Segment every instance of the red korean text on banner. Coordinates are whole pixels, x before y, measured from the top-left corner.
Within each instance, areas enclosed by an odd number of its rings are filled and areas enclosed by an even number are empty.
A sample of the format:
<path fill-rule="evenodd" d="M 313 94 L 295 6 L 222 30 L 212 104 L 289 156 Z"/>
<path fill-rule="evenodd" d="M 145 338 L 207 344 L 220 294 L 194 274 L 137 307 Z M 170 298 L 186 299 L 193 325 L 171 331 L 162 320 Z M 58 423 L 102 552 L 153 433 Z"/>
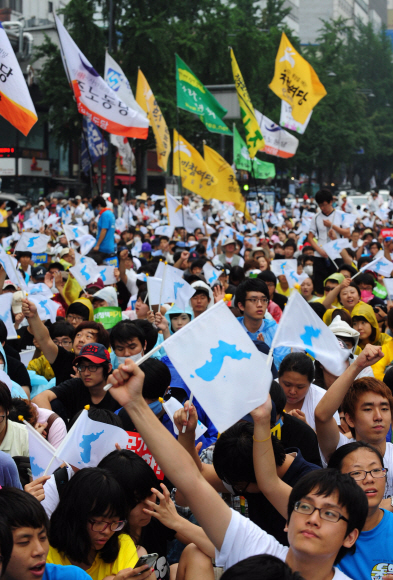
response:
<path fill-rule="evenodd" d="M 159 480 L 164 480 L 164 473 L 158 465 L 155 460 L 139 433 L 135 432 L 131 432 L 127 431 L 129 438 L 128 443 L 126 448 L 132 451 L 145 460 L 148 465 L 152 468 L 155 474 Z"/>
<path fill-rule="evenodd" d="M 384 238 L 389 237 L 393 237 L 393 228 L 383 228 L 380 233 Z"/>

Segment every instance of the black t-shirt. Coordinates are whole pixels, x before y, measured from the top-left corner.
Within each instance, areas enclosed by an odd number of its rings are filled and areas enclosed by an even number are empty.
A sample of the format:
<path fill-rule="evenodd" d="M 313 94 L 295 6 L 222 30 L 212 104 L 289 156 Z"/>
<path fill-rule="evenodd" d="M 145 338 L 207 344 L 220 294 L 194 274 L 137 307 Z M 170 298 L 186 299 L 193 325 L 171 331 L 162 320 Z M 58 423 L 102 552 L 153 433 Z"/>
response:
<path fill-rule="evenodd" d="M 11 380 L 15 381 L 18 384 L 23 387 L 29 387 L 31 391 L 31 384 L 30 377 L 26 368 L 21 362 L 11 357 L 6 355 L 7 361 L 7 373 Z"/>
<path fill-rule="evenodd" d="M 19 352 L 23 350 L 30 349 L 35 349 L 33 342 L 33 335 L 28 331 L 28 327 L 26 326 L 18 329 L 17 331 L 19 338 L 7 341 L 11 346 Z"/>
<path fill-rule="evenodd" d="M 90 405 L 96 408 L 107 409 L 114 412 L 119 408 L 119 404 L 111 397 L 109 390 L 105 395 L 101 402 L 97 404 L 92 403 L 89 389 L 86 387 L 81 379 L 70 379 L 63 382 L 55 387 L 50 389 L 62 403 L 66 411 L 68 419 L 70 419 L 79 411 L 83 409 L 86 405 Z"/>
<path fill-rule="evenodd" d="M 169 565 L 167 561 L 167 542 L 173 540 L 176 534 L 175 531 L 165 526 L 152 516 L 150 523 L 147 526 L 143 527 L 139 544 L 145 548 L 148 554 L 153 553 L 157 553 L 159 556 L 154 566 L 154 569 L 157 580 L 169 580 L 170 574 Z"/>
<path fill-rule="evenodd" d="M 11 357 L 19 361 L 20 361 L 20 355 L 18 351 L 14 348 L 8 344 L 4 344 L 3 349 L 7 357 Z"/>
<path fill-rule="evenodd" d="M 317 437 L 315 432 L 309 425 L 297 418 L 284 413 L 283 418 L 283 425 L 281 431 L 281 442 L 285 449 L 291 447 L 295 447 L 299 449 L 304 459 L 309 462 L 318 466 L 322 466 L 319 450 Z"/>
<path fill-rule="evenodd" d="M 288 300 L 288 297 L 276 292 L 274 292 L 272 298 L 273 302 L 277 304 L 281 309 L 283 311 Z"/>
<path fill-rule="evenodd" d="M 75 356 L 76 356 L 74 352 L 68 351 L 59 345 L 58 350 L 58 354 L 55 360 L 51 365 L 56 378 L 56 385 L 59 385 L 65 381 L 70 380 L 70 375 L 75 374 L 73 369 Z"/>
<path fill-rule="evenodd" d="M 250 520 L 268 533 L 275 537 L 281 544 L 288 546 L 288 541 L 287 534 L 284 530 L 285 524 L 285 520 L 266 498 L 262 493 L 245 493 L 244 496 L 248 502 L 249 516 Z M 281 480 L 293 487 L 301 477 L 314 470 L 320 467 L 304 460 L 299 449 L 293 448 L 285 449 L 286 453 L 297 453 L 296 457 Z"/>

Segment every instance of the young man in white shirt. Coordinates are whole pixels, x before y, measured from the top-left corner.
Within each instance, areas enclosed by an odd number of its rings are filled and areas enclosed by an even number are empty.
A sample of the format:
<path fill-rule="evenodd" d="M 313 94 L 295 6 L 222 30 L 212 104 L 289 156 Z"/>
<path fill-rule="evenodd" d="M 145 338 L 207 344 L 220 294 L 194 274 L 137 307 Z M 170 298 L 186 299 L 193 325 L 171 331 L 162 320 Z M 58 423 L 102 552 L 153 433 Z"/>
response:
<path fill-rule="evenodd" d="M 306 476 L 293 489 L 289 504 L 288 536 L 290 547 L 285 547 L 244 517 L 230 509 L 203 477 L 189 455 L 161 424 L 142 397 L 144 373 L 129 358 L 108 378 L 112 385 L 111 394 L 125 409 L 157 462 L 172 482 L 184 495 L 185 500 L 216 549 L 216 564 L 227 568 L 250 556 L 264 553 L 276 556 L 302 575 L 305 580 L 344 580 L 348 577 L 333 567 L 346 551 L 353 547 L 366 519 L 368 507 L 366 496 L 353 479 L 334 470 L 318 470 Z M 303 501 L 315 508 L 306 516 L 302 507 Z"/>
<path fill-rule="evenodd" d="M 320 212 L 311 219 L 310 229 L 307 240 L 315 251 L 313 268 L 314 284 L 314 288 L 317 293 L 323 295 L 323 281 L 330 275 L 336 272 L 336 268 L 322 247 L 324 245 L 333 239 L 340 237 L 349 237 L 350 233 L 350 228 L 346 228 L 340 227 L 341 221 L 341 212 L 333 208 L 333 198 L 332 194 L 329 190 L 323 189 L 315 195 L 315 200 L 319 206 Z M 316 237 L 318 241 L 314 241 Z"/>

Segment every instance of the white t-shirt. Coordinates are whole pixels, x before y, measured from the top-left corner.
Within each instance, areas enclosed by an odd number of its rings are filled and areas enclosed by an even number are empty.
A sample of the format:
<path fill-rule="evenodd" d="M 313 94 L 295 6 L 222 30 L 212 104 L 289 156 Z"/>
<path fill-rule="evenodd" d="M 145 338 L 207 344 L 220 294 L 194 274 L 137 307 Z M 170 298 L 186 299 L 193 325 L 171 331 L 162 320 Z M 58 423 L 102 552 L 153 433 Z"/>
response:
<path fill-rule="evenodd" d="M 45 499 L 41 503 L 42 507 L 43 506 L 48 517 L 50 519 L 60 500 L 54 475 L 52 474 L 49 480 L 46 481 L 44 485 Z M 67 467 L 68 480 L 70 480 L 74 473 L 73 469 L 71 467 Z"/>
<path fill-rule="evenodd" d="M 318 245 L 322 247 L 325 244 L 331 241 L 328 235 L 328 233 L 331 228 L 324 225 L 323 220 L 329 220 L 333 225 L 340 226 L 342 222 L 341 215 L 344 213 L 338 210 L 333 210 L 333 212 L 327 216 L 320 212 L 311 218 L 310 225 L 310 231 L 314 234 L 318 241 Z M 337 232 L 336 233 L 337 236 L 341 237 Z M 319 256 L 318 252 L 316 255 Z"/>
<path fill-rule="evenodd" d="M 386 447 L 385 453 L 383 457 L 384 463 L 384 467 L 388 469 L 386 480 L 384 499 L 391 497 L 393 494 L 393 443 L 387 442 Z M 339 440 L 336 450 L 342 446 L 357 441 L 353 438 L 350 439 L 340 432 L 339 436 Z M 327 463 L 324 457 L 320 451 L 323 467 L 327 467 Z"/>
<path fill-rule="evenodd" d="M 303 401 L 303 404 L 301 409 L 305 414 L 307 423 L 309 424 L 311 428 L 315 430 L 315 409 L 318 404 L 322 398 L 326 394 L 326 390 L 312 383 L 311 383 L 307 393 Z M 338 425 L 340 425 L 340 420 L 338 412 L 334 413 L 334 417 Z"/>
<path fill-rule="evenodd" d="M 232 517 L 226 532 L 223 544 L 220 551 L 216 550 L 216 566 L 225 568 L 225 570 L 242 560 L 252 556 L 265 554 L 272 555 L 285 562 L 289 548 L 280 544 L 274 537 L 268 534 L 247 518 L 244 517 L 236 511 L 232 510 Z M 336 568 L 334 568 L 335 573 L 332 580 L 348 580 L 349 577 Z"/>

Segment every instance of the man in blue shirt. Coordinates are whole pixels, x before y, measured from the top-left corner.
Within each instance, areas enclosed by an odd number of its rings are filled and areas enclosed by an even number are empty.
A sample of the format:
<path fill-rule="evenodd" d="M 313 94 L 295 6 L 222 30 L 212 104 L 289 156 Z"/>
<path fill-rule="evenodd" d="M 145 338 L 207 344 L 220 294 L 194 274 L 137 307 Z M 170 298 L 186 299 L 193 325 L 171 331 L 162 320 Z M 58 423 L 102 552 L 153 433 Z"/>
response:
<path fill-rule="evenodd" d="M 273 320 L 264 319 L 270 299 L 269 295 L 269 291 L 266 285 L 262 280 L 249 278 L 242 282 L 237 288 L 235 296 L 235 304 L 244 316 L 237 318 L 250 337 L 253 341 L 260 340 L 264 342 L 271 347 L 278 324 Z M 276 347 L 273 352 L 274 362 L 278 369 L 284 357 L 290 353 L 290 348 L 284 347 Z"/>
<path fill-rule="evenodd" d="M 101 254 L 103 259 L 104 258 L 108 257 L 116 252 L 115 235 L 115 218 L 113 213 L 107 206 L 105 199 L 101 196 L 97 196 L 93 200 L 92 204 L 94 209 L 97 209 L 99 213 L 99 218 L 97 226 L 97 232 L 96 245 L 93 247 L 92 254 Z"/>

